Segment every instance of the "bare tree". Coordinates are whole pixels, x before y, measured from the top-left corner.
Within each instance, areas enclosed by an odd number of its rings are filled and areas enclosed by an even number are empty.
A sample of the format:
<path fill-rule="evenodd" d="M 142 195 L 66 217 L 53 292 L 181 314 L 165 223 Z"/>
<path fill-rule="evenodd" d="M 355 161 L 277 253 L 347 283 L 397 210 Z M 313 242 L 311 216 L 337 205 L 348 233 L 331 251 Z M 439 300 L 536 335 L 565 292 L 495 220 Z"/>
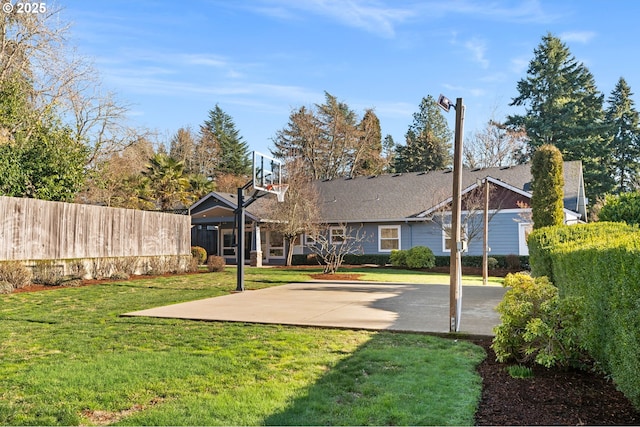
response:
<path fill-rule="evenodd" d="M 351 254 L 362 254 L 363 250 L 362 243 L 368 240 L 366 233 L 362 230 L 362 226 L 356 229 L 348 227 L 343 223 L 336 227 L 332 227 L 324 226 L 320 228 L 326 232 L 318 232 L 314 237 L 315 243 L 309 246 L 313 253 L 317 255 L 324 265 L 323 270 L 324 274 L 335 274 L 344 261 L 345 256 Z"/>
<path fill-rule="evenodd" d="M 526 151 L 527 142 L 526 133 L 523 131 L 514 131 L 507 128 L 494 120 L 490 120 L 484 128 L 473 135 L 464 146 L 463 151 L 464 160 L 466 165 L 471 168 L 484 168 L 510 166 L 520 163 Z"/>
<path fill-rule="evenodd" d="M 16 125 L 25 130 L 27 139 L 43 118 L 55 111 L 60 118 L 73 129 L 73 140 L 87 144 L 91 149 L 88 159 L 88 165 L 93 164 L 99 157 L 121 150 L 141 133 L 132 131 L 125 123 L 128 106 L 118 102 L 113 93 L 102 90 L 98 74 L 89 59 L 79 55 L 67 42 L 68 24 L 61 19 L 61 10 L 52 3 L 33 3 L 39 13 L 17 13 L 17 7 L 12 12 L 0 14 L 0 83 L 17 79 L 27 81 L 32 114 L 24 117 L 24 122 Z"/>
<path fill-rule="evenodd" d="M 461 218 L 460 226 L 462 235 L 468 246 L 479 236 L 481 236 L 484 230 L 484 217 L 485 195 L 483 190 L 483 186 L 477 186 L 463 195 L 462 205 L 462 209 L 465 213 Z M 451 205 L 443 203 L 433 213 L 432 221 L 441 228 L 449 240 L 451 235 Z M 501 209 L 499 200 L 494 197 L 496 190 L 495 186 L 489 184 L 489 201 L 493 200 L 492 207 L 487 213 L 489 223 Z"/>
<path fill-rule="evenodd" d="M 291 265 L 293 253 L 292 249 L 295 243 L 303 234 L 316 235 L 320 221 L 319 204 L 319 195 L 309 176 L 305 174 L 302 162 L 299 158 L 285 166 L 285 179 L 289 185 L 283 202 L 269 201 L 269 217 L 275 221 L 266 225 L 268 229 L 279 232 L 283 235 L 289 249 L 287 253 L 286 265 Z"/>

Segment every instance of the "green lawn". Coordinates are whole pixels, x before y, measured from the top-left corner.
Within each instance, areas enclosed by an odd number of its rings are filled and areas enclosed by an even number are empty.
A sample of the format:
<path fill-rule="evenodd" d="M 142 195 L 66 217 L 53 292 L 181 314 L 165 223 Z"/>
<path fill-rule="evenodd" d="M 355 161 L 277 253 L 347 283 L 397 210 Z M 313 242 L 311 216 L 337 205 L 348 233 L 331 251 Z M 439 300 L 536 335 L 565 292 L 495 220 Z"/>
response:
<path fill-rule="evenodd" d="M 145 425 L 435 425 L 472 425 L 482 385 L 474 367 L 485 357 L 484 350 L 469 343 L 418 335 L 214 322 L 200 322 L 166 319 L 119 317 L 121 313 L 226 294 L 235 288 L 235 268 L 227 268 L 226 272 L 138 280 L 31 293 L 0 295 L 0 425 L 83 425 L 100 424 Z M 245 288 L 254 289 L 308 279 L 309 269 L 246 269 Z M 365 279 L 387 281 L 396 276 L 404 283 L 411 274 L 386 273 L 379 269 Z M 441 276 L 438 283 L 448 283 L 448 276 Z"/>

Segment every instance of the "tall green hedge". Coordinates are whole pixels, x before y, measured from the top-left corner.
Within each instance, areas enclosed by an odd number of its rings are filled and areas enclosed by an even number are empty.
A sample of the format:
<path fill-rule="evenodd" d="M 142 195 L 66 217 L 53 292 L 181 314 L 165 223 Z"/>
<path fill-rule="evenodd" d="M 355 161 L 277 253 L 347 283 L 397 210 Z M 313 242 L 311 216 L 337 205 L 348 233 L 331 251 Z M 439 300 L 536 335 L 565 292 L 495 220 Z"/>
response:
<path fill-rule="evenodd" d="M 589 353 L 613 379 L 619 389 L 640 409 L 640 310 L 640 230 L 636 227 L 618 223 L 594 223 L 576 226 L 552 227 L 534 231 L 528 238 L 533 274 L 550 273 L 562 297 L 576 297 L 581 301 L 582 321 L 578 328 L 581 341 Z"/>

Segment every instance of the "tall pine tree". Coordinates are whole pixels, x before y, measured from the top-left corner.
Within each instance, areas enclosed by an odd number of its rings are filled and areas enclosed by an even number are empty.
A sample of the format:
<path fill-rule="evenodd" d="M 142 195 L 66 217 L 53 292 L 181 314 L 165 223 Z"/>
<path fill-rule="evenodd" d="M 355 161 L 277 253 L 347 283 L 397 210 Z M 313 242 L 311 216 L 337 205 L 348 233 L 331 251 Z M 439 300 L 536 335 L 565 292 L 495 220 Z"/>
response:
<path fill-rule="evenodd" d="M 530 62 L 526 77 L 518 82 L 517 87 L 519 95 L 511 101 L 511 106 L 525 106 L 525 114 L 510 116 L 506 123 L 516 128 L 524 128 L 529 139 L 529 154 L 533 153 L 541 145 L 552 144 L 560 150 L 565 161 L 582 160 L 587 197 L 593 200 L 611 190 L 613 184 L 609 173 L 611 156 L 607 138 L 606 126 L 604 122 L 603 95 L 597 90 L 593 76 L 585 66 L 577 61 L 568 48 L 558 37 L 548 34 L 542 38 L 542 42 L 534 51 L 534 57 Z"/>
<path fill-rule="evenodd" d="M 413 115 L 413 121 L 406 134 L 406 145 L 400 145 L 396 147 L 395 168 L 396 172 L 416 172 L 443 169 L 450 165 L 452 160 L 451 151 L 451 143 L 452 133 L 445 118 L 433 97 L 429 95 L 421 100 L 420 110 Z"/>
<path fill-rule="evenodd" d="M 208 138 L 212 138 L 215 142 L 219 151 L 217 160 L 216 171 L 216 175 L 224 174 L 241 175 L 249 175 L 251 168 L 251 161 L 248 149 L 248 145 L 239 134 L 235 127 L 233 119 L 216 104 L 215 108 L 209 112 L 209 117 L 201 127 L 201 132 L 203 139 Z"/>
<path fill-rule="evenodd" d="M 314 179 L 332 179 L 342 176 L 355 176 L 376 173 L 384 167 L 381 157 L 382 144 L 379 120 L 372 110 L 367 110 L 360 121 L 358 115 L 345 103 L 340 101 L 334 96 L 325 91 L 325 103 L 315 104 L 313 108 L 301 107 L 291 112 L 287 127 L 277 132 L 273 141 L 276 148 L 271 153 L 276 157 L 282 159 L 288 164 L 297 159 L 303 160 L 302 167 L 306 174 Z"/>
<path fill-rule="evenodd" d="M 618 82 L 607 101 L 608 105 L 606 112 L 606 121 L 609 126 L 611 141 L 611 148 L 613 159 L 613 174 L 615 182 L 615 192 L 620 193 L 631 191 L 638 186 L 640 170 L 640 138 L 639 113 L 634 107 L 631 90 L 624 78 L 620 78 Z"/>

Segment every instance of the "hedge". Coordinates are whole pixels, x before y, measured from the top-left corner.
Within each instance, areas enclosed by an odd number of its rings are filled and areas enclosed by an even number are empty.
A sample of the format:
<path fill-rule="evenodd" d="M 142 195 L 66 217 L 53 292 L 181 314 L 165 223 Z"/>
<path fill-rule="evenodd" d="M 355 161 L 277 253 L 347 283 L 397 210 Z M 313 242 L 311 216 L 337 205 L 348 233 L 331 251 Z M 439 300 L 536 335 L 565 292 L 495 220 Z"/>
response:
<path fill-rule="evenodd" d="M 562 298 L 573 297 L 580 299 L 580 309 L 583 319 L 578 328 L 580 339 L 589 354 L 614 381 L 618 387 L 636 407 L 640 409 L 640 336 L 640 246 L 640 230 L 636 227 L 618 223 L 594 223 L 574 226 L 550 227 L 536 230 L 528 237 L 533 269 L 536 273 L 550 272 Z"/>
<path fill-rule="evenodd" d="M 369 264 L 381 266 L 391 265 L 390 254 L 350 254 L 345 256 L 344 265 L 360 265 Z M 497 268 L 515 270 L 529 270 L 529 256 L 507 255 L 492 255 L 490 256 L 498 261 Z M 292 256 L 292 265 L 319 265 L 314 254 L 297 254 Z M 463 255 L 461 264 L 465 267 L 482 267 L 482 256 Z M 450 264 L 450 256 L 435 256 L 435 267 L 448 267 Z"/>
<path fill-rule="evenodd" d="M 533 276 L 547 276 L 550 280 L 554 281 L 550 255 L 550 251 L 558 245 L 567 242 L 572 242 L 588 244 L 595 242 L 601 242 L 608 241 L 616 236 L 634 232 L 638 228 L 621 223 L 599 222 L 597 227 L 593 227 L 592 224 L 581 224 L 569 226 L 544 227 L 539 229 L 535 229 L 529 236 L 527 242 L 530 256 L 531 271 Z"/>
<path fill-rule="evenodd" d="M 390 255 L 382 254 L 347 254 L 344 258 L 343 265 L 357 265 L 370 264 L 384 266 L 390 263 Z M 319 265 L 319 264 L 316 254 L 296 254 L 292 256 L 292 265 Z"/>

